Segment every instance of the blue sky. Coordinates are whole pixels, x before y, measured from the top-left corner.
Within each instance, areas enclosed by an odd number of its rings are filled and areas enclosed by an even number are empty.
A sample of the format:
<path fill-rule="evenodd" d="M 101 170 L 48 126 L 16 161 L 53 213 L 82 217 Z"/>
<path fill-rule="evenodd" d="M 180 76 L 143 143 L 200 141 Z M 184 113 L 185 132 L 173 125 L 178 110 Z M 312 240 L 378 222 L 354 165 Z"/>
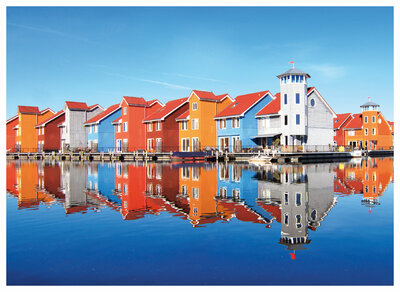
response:
<path fill-rule="evenodd" d="M 124 95 L 139 96 L 149 99 L 157 98 L 162 102 L 187 96 L 192 89 L 212 91 L 217 94 L 228 93 L 233 96 L 269 89 L 273 93 L 279 92 L 279 81 L 275 76 L 291 68 L 290 61 L 295 61 L 296 67 L 310 74 L 309 85 L 317 88 L 336 113 L 360 112 L 360 105 L 369 98 L 380 105 L 386 119 L 393 120 L 393 8 L 387 7 L 152 7 L 7 7 L 7 118 L 16 114 L 18 105 L 37 105 L 41 109 L 49 107 L 56 111 L 60 110 L 66 100 L 83 101 L 89 105 L 98 103 L 105 107 L 120 102 Z"/>

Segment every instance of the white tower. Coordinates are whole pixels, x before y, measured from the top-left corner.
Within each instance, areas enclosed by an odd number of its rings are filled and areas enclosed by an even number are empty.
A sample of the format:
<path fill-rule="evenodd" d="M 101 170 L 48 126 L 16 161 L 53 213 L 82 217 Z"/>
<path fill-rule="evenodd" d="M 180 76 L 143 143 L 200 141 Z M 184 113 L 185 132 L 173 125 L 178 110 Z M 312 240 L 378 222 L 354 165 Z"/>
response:
<path fill-rule="evenodd" d="M 277 76 L 280 80 L 281 108 L 281 126 L 282 132 L 281 141 L 281 145 L 301 145 L 306 143 L 308 134 L 307 125 L 307 79 L 310 78 L 310 75 L 294 67 L 293 68 Z"/>

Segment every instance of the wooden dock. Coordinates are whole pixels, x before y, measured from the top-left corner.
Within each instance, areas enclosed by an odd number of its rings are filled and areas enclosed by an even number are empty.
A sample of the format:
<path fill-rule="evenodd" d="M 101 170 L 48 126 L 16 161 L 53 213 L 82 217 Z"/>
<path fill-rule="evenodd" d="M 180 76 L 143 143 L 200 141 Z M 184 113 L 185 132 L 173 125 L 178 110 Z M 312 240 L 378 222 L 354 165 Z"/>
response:
<path fill-rule="evenodd" d="M 264 155 L 262 151 L 249 153 L 236 153 L 226 152 L 222 153 L 217 151 L 195 152 L 166 152 L 160 153 L 139 151 L 137 152 L 114 152 L 86 153 L 82 152 L 76 153 L 7 153 L 7 159 L 14 160 L 50 160 L 73 161 L 139 161 L 143 162 L 150 161 L 173 162 L 183 162 L 206 161 L 210 162 L 221 161 L 227 161 L 246 162 L 258 155 Z M 289 153 L 286 152 L 282 153 L 276 153 L 270 156 L 270 162 L 282 164 L 291 163 L 318 163 L 350 160 L 353 157 L 351 152 L 297 152 Z M 377 150 L 373 151 L 367 151 L 363 152 L 363 156 L 379 157 L 380 156 L 393 156 L 393 150 Z"/>

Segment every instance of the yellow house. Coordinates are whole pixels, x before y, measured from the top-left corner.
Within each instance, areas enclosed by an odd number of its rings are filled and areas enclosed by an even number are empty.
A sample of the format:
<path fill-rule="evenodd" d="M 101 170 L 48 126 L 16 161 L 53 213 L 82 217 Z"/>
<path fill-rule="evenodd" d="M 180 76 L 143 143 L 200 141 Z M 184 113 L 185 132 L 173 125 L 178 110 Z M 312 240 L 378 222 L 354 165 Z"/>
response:
<path fill-rule="evenodd" d="M 179 151 L 183 151 L 187 152 L 191 151 L 195 152 L 217 147 L 217 133 L 216 124 L 213 118 L 217 113 L 234 101 L 228 94 L 224 94 L 216 96 L 214 93 L 205 91 L 193 90 L 189 97 L 189 110 L 176 119 L 180 124 L 179 131 L 180 147 Z"/>

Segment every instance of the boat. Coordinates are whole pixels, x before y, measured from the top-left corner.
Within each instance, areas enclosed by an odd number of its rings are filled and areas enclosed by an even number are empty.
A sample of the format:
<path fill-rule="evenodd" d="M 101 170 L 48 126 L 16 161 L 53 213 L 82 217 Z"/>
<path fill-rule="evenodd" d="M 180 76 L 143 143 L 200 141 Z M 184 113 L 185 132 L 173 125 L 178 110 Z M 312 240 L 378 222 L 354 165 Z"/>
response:
<path fill-rule="evenodd" d="M 354 150 L 350 152 L 350 155 L 353 157 L 362 157 L 363 155 L 363 154 L 362 150 Z"/>
<path fill-rule="evenodd" d="M 258 156 L 254 156 L 249 159 L 249 163 L 257 165 L 270 164 L 271 162 L 271 157 L 266 155 L 256 155 Z"/>

